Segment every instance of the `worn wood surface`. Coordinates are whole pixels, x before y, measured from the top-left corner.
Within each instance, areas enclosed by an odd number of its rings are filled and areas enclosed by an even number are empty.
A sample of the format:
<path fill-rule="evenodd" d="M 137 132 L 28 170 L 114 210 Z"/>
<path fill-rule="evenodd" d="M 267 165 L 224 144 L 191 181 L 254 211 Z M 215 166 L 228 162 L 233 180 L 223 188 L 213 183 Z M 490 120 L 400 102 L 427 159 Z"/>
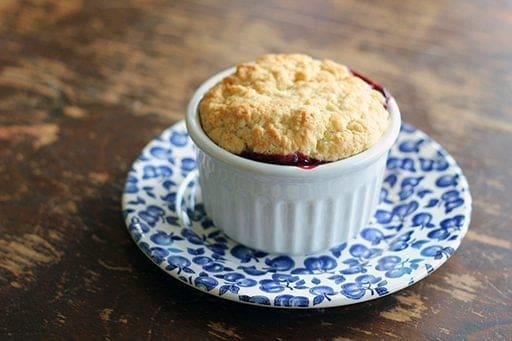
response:
<path fill-rule="evenodd" d="M 0 11 L 0 337 L 92 338 L 253 339 L 401 339 L 510 339 L 512 335 L 512 243 L 511 239 L 512 185 L 512 3 L 505 1 L 351 1 L 327 2 L 299 1 L 205 2 L 199 1 L 1 0 Z M 459 250 L 440 270 L 413 286 L 391 296 L 364 304 L 324 310 L 278 311 L 226 302 L 186 287 L 152 265 L 129 238 L 120 214 L 120 199 L 125 173 L 143 146 L 160 131 L 183 117 L 187 100 L 200 82 L 219 70 L 266 52 L 297 52 L 344 62 L 378 79 L 392 91 L 402 108 L 404 120 L 419 127 L 441 143 L 456 158 L 468 178 L 474 199 L 471 229 Z"/>

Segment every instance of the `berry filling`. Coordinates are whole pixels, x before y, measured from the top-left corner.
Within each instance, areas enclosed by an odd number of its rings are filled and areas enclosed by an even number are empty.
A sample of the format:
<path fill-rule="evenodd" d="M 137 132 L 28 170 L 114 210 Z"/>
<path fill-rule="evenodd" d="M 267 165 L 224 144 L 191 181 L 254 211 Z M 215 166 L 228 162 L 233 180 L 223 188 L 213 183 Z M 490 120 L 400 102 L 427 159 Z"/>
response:
<path fill-rule="evenodd" d="M 389 100 L 390 96 L 387 90 L 379 84 L 374 81 L 366 76 L 358 72 L 351 69 L 351 73 L 355 76 L 361 79 L 371 86 L 372 88 L 373 89 L 379 92 L 386 98 L 385 108 L 388 100 Z"/>
<path fill-rule="evenodd" d="M 267 154 L 258 153 L 250 151 L 245 151 L 240 154 L 240 156 L 257 161 L 274 164 L 283 165 L 288 165 L 297 166 L 301 168 L 307 169 L 311 169 L 321 164 L 329 162 L 315 159 L 308 156 L 301 152 L 295 152 L 287 155 Z"/>

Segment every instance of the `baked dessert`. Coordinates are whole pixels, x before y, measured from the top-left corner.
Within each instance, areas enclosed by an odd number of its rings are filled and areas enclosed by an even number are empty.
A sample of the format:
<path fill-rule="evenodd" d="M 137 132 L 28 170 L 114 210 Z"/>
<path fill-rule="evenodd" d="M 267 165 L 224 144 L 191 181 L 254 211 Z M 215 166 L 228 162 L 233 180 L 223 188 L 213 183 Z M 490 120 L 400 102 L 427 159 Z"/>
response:
<path fill-rule="evenodd" d="M 358 235 L 375 211 L 384 175 L 388 152 L 398 137 L 401 122 L 399 108 L 393 97 L 373 82 L 341 65 L 328 61 L 317 61 L 303 55 L 268 55 L 255 61 L 224 70 L 206 79 L 193 94 L 187 107 L 186 122 L 188 134 L 196 146 L 199 184 L 206 215 L 231 238 L 251 248 L 269 253 L 282 253 L 290 255 L 307 255 L 339 245 Z M 182 195 L 186 186 L 181 186 L 178 195 Z M 326 163 L 318 167 L 310 162 Z M 247 156 L 263 162 L 254 162 Z M 346 157 L 338 162 L 329 161 Z M 373 147 L 363 151 L 373 143 Z"/>
<path fill-rule="evenodd" d="M 228 151 L 245 157 L 270 163 L 303 165 L 329 162 L 346 158 L 366 150 L 377 142 L 389 126 L 389 114 L 386 108 L 386 97 L 383 89 L 362 76 L 355 73 L 345 66 L 329 60 L 317 60 L 305 55 L 297 54 L 270 54 L 261 56 L 253 62 L 239 64 L 234 73 L 226 77 L 205 93 L 199 105 L 199 116 L 202 127 L 208 137 L 219 146 Z"/>

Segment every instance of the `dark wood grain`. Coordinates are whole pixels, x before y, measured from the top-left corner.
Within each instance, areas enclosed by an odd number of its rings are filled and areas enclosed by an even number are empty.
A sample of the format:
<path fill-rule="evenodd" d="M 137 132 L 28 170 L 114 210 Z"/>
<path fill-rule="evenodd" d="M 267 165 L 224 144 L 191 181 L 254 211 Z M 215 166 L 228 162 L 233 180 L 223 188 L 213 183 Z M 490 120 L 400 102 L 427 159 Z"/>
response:
<path fill-rule="evenodd" d="M 511 239 L 512 185 L 512 5 L 506 1 L 353 1 L 322 2 L 304 1 L 205 2 L 199 1 L 1 0 L 0 11 L 0 337 L 41 338 L 232 339 L 418 339 L 510 339 L 512 335 L 512 243 Z M 230 303 L 188 288 L 151 265 L 127 235 L 120 211 L 120 198 L 126 171 L 143 146 L 155 135 L 184 116 L 184 108 L 195 87 L 213 73 L 239 62 L 251 60 L 264 52 L 300 52 L 345 63 L 378 79 L 392 91 L 401 106 L 404 120 L 419 127 L 441 143 L 456 159 L 467 175 L 474 199 L 471 229 L 459 250 L 442 268 L 424 280 L 396 294 L 364 304 L 323 310 L 279 311 Z"/>

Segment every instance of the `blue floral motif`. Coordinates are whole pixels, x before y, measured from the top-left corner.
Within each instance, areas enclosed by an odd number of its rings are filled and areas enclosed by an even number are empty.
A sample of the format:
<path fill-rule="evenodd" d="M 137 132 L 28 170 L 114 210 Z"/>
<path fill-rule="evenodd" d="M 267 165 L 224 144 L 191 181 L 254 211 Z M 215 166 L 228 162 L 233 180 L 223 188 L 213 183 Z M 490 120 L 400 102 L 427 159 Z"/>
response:
<path fill-rule="evenodd" d="M 378 256 L 383 253 L 382 249 L 376 248 L 369 248 L 362 244 L 355 244 L 350 247 L 349 251 L 352 256 L 361 259 L 370 259 Z"/>
<path fill-rule="evenodd" d="M 222 243 L 209 243 L 205 244 L 207 248 L 211 250 L 215 256 L 216 255 L 219 259 L 220 258 L 225 255 L 225 251 L 228 247 Z"/>
<path fill-rule="evenodd" d="M 173 226 L 181 226 L 179 220 L 179 218 L 175 216 L 166 216 L 165 219 L 166 223 Z"/>
<path fill-rule="evenodd" d="M 193 208 L 188 208 L 187 211 L 188 217 L 193 221 L 198 222 L 205 218 L 206 214 L 203 203 L 197 203 L 199 204 L 195 204 Z M 211 233 L 215 233 L 220 234 L 220 232 L 219 231 L 215 231 Z M 208 236 L 211 238 L 213 237 Z"/>
<path fill-rule="evenodd" d="M 381 271 L 385 271 L 384 275 L 388 278 L 396 278 L 411 274 L 413 270 L 417 270 L 419 266 L 418 263 L 422 263 L 423 259 L 407 259 L 403 260 L 397 256 L 386 256 L 379 259 L 375 270 Z"/>
<path fill-rule="evenodd" d="M 449 168 L 449 164 L 444 158 L 432 159 L 420 158 L 419 157 L 421 170 L 425 172 L 438 171 L 444 171 Z"/>
<path fill-rule="evenodd" d="M 447 218 L 441 221 L 440 226 L 445 229 L 452 229 L 459 230 L 463 227 L 465 220 L 466 219 L 464 215 L 457 215 L 452 218 Z"/>
<path fill-rule="evenodd" d="M 249 266 L 242 266 L 242 265 L 237 268 L 242 270 L 247 274 L 255 276 L 261 276 L 266 274 L 267 272 L 267 270 L 266 269 L 262 270 L 263 269 L 258 269 L 255 265 Z"/>
<path fill-rule="evenodd" d="M 242 302 L 252 303 L 262 305 L 271 305 L 268 297 L 260 295 L 251 296 L 247 295 L 240 295 L 238 299 Z"/>
<path fill-rule="evenodd" d="M 205 266 L 212 265 L 214 262 L 215 261 L 211 258 L 207 256 L 197 256 L 192 258 L 193 263 L 197 264 L 201 266 Z"/>
<path fill-rule="evenodd" d="M 244 274 L 234 272 L 230 272 L 230 273 L 215 275 L 216 278 L 223 279 L 226 284 L 220 287 L 219 292 L 220 297 L 227 292 L 235 294 L 239 293 L 240 287 L 252 287 L 257 285 L 257 281 L 250 278 L 246 278 Z"/>
<path fill-rule="evenodd" d="M 408 216 L 413 213 L 418 209 L 419 205 L 417 201 L 413 200 L 406 204 L 401 204 L 394 207 L 392 211 L 393 216 L 397 217 L 402 221 Z"/>
<path fill-rule="evenodd" d="M 389 293 L 386 287 L 387 281 L 375 276 L 371 275 L 361 275 L 355 278 L 355 282 L 346 283 L 341 286 L 341 293 L 348 298 L 356 300 L 362 298 L 368 290 L 371 296 L 377 293 L 380 297 Z"/>
<path fill-rule="evenodd" d="M 387 161 L 387 169 L 390 170 L 402 170 L 411 172 L 415 173 L 416 171 L 416 167 L 414 159 L 407 157 L 403 158 L 399 158 L 391 156 L 390 156 Z"/>
<path fill-rule="evenodd" d="M 381 224 L 387 224 L 391 222 L 393 218 L 393 213 L 390 211 L 385 210 L 381 209 L 378 209 L 375 214 L 375 217 L 378 223 Z"/>
<path fill-rule="evenodd" d="M 396 183 L 397 183 L 398 179 L 398 178 L 397 174 L 389 174 L 388 177 L 387 175 L 383 181 L 383 182 L 388 184 L 390 188 L 393 188 Z"/>
<path fill-rule="evenodd" d="M 233 271 L 233 269 L 221 263 L 217 262 L 209 262 L 211 263 L 204 264 L 202 268 L 204 270 L 211 273 L 219 273 L 227 271 Z"/>
<path fill-rule="evenodd" d="M 192 229 L 186 228 L 185 228 L 181 230 L 181 235 L 188 241 L 193 244 L 198 245 L 204 245 L 204 239 L 195 233 Z"/>
<path fill-rule="evenodd" d="M 293 307 L 308 307 L 309 305 L 309 300 L 307 297 L 301 296 L 295 296 L 287 294 L 285 295 L 280 295 L 276 296 L 274 300 L 274 306 Z"/>
<path fill-rule="evenodd" d="M 284 283 L 285 283 L 288 288 L 291 283 L 293 283 L 299 281 L 300 277 L 299 276 L 284 274 L 272 274 L 272 279 L 279 282 Z"/>
<path fill-rule="evenodd" d="M 347 275 L 351 275 L 359 273 L 366 273 L 369 266 L 369 262 L 367 261 L 362 261 L 358 259 L 350 258 L 351 259 L 347 259 L 342 262 L 344 264 L 348 266 L 344 269 L 339 271 L 342 274 Z"/>
<path fill-rule="evenodd" d="M 178 275 L 183 271 L 187 273 L 194 273 L 194 271 L 189 267 L 191 264 L 190 260 L 184 257 L 180 256 L 171 256 L 167 258 L 168 265 L 169 264 L 166 269 L 171 270 L 178 269 L 177 273 Z"/>
<path fill-rule="evenodd" d="M 385 238 L 384 234 L 379 230 L 375 228 L 366 228 L 361 231 L 361 235 L 364 240 L 370 241 L 372 246 L 380 244 Z"/>
<path fill-rule="evenodd" d="M 294 308 L 319 308 L 358 302 L 386 295 L 416 282 L 436 269 L 454 253 L 468 227 L 471 200 L 466 180 L 449 155 L 426 135 L 406 124 L 402 125 L 400 137 L 390 153 L 377 208 L 369 224 L 362 228 L 357 238 L 317 254 L 298 257 L 265 253 L 236 243 L 221 232 L 207 215 L 197 190 L 199 186 L 197 178 L 184 185 L 184 177 L 197 168 L 195 154 L 183 123 L 179 123 L 151 142 L 137 159 L 127 177 L 123 197 L 123 213 L 129 232 L 140 248 L 152 261 L 177 279 L 206 292 L 236 301 L 259 305 Z M 178 191 L 184 194 L 177 210 L 176 201 Z"/>
<path fill-rule="evenodd" d="M 412 196 L 415 192 L 416 188 L 421 182 L 424 178 L 424 176 L 419 176 L 421 177 L 406 177 L 402 180 L 401 185 L 401 189 L 399 193 L 398 193 L 401 200 L 405 200 Z"/>
<path fill-rule="evenodd" d="M 435 225 L 431 223 L 433 218 L 432 214 L 427 212 L 423 212 L 416 214 L 412 219 L 412 227 L 421 227 L 421 229 L 434 227 Z"/>
<path fill-rule="evenodd" d="M 263 279 L 265 280 L 260 280 L 260 290 L 265 291 L 263 292 L 274 293 L 281 292 L 285 290 L 285 286 L 283 284 L 276 280 L 270 279 Z"/>
<path fill-rule="evenodd" d="M 389 246 L 389 250 L 396 251 L 401 251 L 405 249 L 409 246 L 409 242 L 414 231 L 412 230 L 394 238 L 392 242 L 390 242 Z"/>
<path fill-rule="evenodd" d="M 247 247 L 243 245 L 239 244 L 240 245 L 237 245 L 230 251 L 231 255 L 232 255 L 238 259 L 240 259 L 241 263 L 247 263 L 253 260 L 259 263 L 259 259 L 263 257 L 267 256 L 267 253 L 255 250 Z"/>
<path fill-rule="evenodd" d="M 388 197 L 390 196 L 390 192 L 385 188 L 381 188 L 381 190 L 379 198 L 379 203 L 391 204 L 394 202 Z"/>
<path fill-rule="evenodd" d="M 460 197 L 460 192 L 456 190 L 450 190 L 446 192 L 441 196 L 441 202 L 445 203 L 444 204 L 446 214 L 447 213 L 449 213 L 458 207 L 462 206 L 464 204 L 464 200 Z"/>
<path fill-rule="evenodd" d="M 125 187 L 124 189 L 125 193 L 136 193 L 138 192 L 138 188 L 137 185 L 138 181 L 137 177 L 133 176 L 134 175 L 129 175 L 126 181 Z"/>
<path fill-rule="evenodd" d="M 151 156 L 155 157 L 156 159 L 171 160 L 172 160 L 172 149 L 164 148 L 156 146 L 157 147 L 152 147 L 149 152 L 150 152 Z"/>
<path fill-rule="evenodd" d="M 183 158 L 181 161 L 181 170 L 186 173 L 187 173 L 195 169 L 196 167 L 196 162 L 194 158 L 192 158 L 186 157 L 188 158 Z"/>
<path fill-rule="evenodd" d="M 280 292 L 286 289 L 291 289 L 289 290 L 298 289 L 302 289 L 307 288 L 305 285 L 305 281 L 301 280 L 299 276 L 290 275 L 286 274 L 273 274 L 271 279 L 260 280 L 260 289 L 267 292 Z"/>
<path fill-rule="evenodd" d="M 274 258 L 269 258 L 265 259 L 265 264 L 270 267 L 267 271 L 287 271 L 291 269 L 295 266 L 295 262 L 292 258 L 288 256 L 282 255 L 283 256 L 278 256 Z"/>
<path fill-rule="evenodd" d="M 315 295 L 313 301 L 313 305 L 317 305 L 323 302 L 324 300 L 331 301 L 330 295 L 331 296 L 337 295 L 335 291 L 332 287 L 328 286 L 315 286 L 308 291 L 312 294 Z"/>
<path fill-rule="evenodd" d="M 418 153 L 420 150 L 420 146 L 425 142 L 422 138 L 418 140 L 406 140 L 398 144 L 398 146 L 399 150 L 403 153 Z"/>
<path fill-rule="evenodd" d="M 415 193 L 418 197 L 422 199 L 423 198 L 427 195 L 432 193 L 434 191 L 427 189 L 423 189 L 419 190 Z"/>
<path fill-rule="evenodd" d="M 193 255 L 201 255 L 205 253 L 205 249 L 202 247 L 196 248 L 192 248 L 188 247 L 187 250 L 188 254 Z"/>
<path fill-rule="evenodd" d="M 165 212 L 163 209 L 158 206 L 153 205 L 149 205 L 144 211 L 139 212 L 138 216 L 148 224 L 149 226 L 154 227 L 159 220 L 163 219 Z"/>
<path fill-rule="evenodd" d="M 150 240 L 156 244 L 158 245 L 167 246 L 171 245 L 174 241 L 178 240 L 182 240 L 183 238 L 179 236 L 175 236 L 173 231 L 169 234 L 163 231 L 157 231 L 155 234 L 151 235 Z"/>
<path fill-rule="evenodd" d="M 164 195 L 163 195 L 159 198 L 164 201 L 167 206 L 171 211 L 175 211 L 176 209 L 175 204 L 176 206 L 176 192 L 171 192 Z"/>
<path fill-rule="evenodd" d="M 367 260 L 377 257 L 382 254 L 383 250 L 378 248 L 369 248 L 362 244 L 355 244 L 350 247 L 349 252 L 351 256 L 356 258 L 347 258 L 341 263 L 348 266 L 344 268 L 339 272 L 344 275 L 351 275 L 359 273 L 365 273 L 368 271 L 369 261 Z"/>
<path fill-rule="evenodd" d="M 159 166 L 147 165 L 148 166 L 144 166 L 142 179 L 146 180 L 148 179 L 162 177 L 164 178 L 172 176 L 173 172 L 171 168 L 167 166 L 163 166 L 163 165 Z"/>
<path fill-rule="evenodd" d="M 298 268 L 293 270 L 291 274 L 314 274 L 326 272 L 330 272 L 330 271 L 337 267 L 337 263 L 335 259 L 329 256 L 321 256 L 319 257 L 309 257 L 304 260 L 304 268 Z"/>
<path fill-rule="evenodd" d="M 348 243 L 343 243 L 341 244 L 336 246 L 330 249 L 331 252 L 334 257 L 339 258 L 341 255 L 342 251 L 346 248 L 347 244 Z"/>
<path fill-rule="evenodd" d="M 416 132 L 418 130 L 415 127 L 407 123 L 405 123 L 403 122 L 401 126 L 400 131 L 406 133 L 411 134 Z M 406 134 L 404 134 L 404 137 L 408 135 Z"/>
<path fill-rule="evenodd" d="M 177 147 L 183 147 L 187 145 L 188 139 L 188 135 L 186 132 L 174 131 L 173 131 L 169 139 L 170 143 Z"/>
<path fill-rule="evenodd" d="M 134 216 L 133 216 L 128 226 L 131 233 L 136 234 L 137 234 L 139 239 L 141 238 L 142 234 L 149 232 L 150 228 L 148 225 L 141 221 L 138 217 Z"/>
<path fill-rule="evenodd" d="M 157 264 L 158 264 L 162 263 L 169 254 L 169 251 L 163 248 L 159 247 L 154 247 L 150 249 L 149 250 L 149 255 L 152 260 Z"/>
<path fill-rule="evenodd" d="M 218 281 L 213 278 L 209 277 L 207 273 L 205 272 L 201 272 L 198 277 L 196 277 L 194 281 L 194 285 L 198 288 L 204 290 L 208 292 L 214 288 L 218 285 Z"/>
<path fill-rule="evenodd" d="M 448 187 L 457 186 L 458 182 L 458 175 L 456 174 L 454 175 L 443 175 L 439 177 L 436 181 L 436 185 L 443 188 Z"/>
<path fill-rule="evenodd" d="M 461 215 L 457 215 L 456 217 L 444 219 L 440 224 L 440 228 L 430 231 L 427 236 L 431 239 L 435 239 L 439 241 L 444 240 L 450 238 L 452 232 L 455 232 L 460 230 L 464 223 L 465 218 Z"/>
<path fill-rule="evenodd" d="M 346 283 L 342 285 L 341 289 L 341 293 L 345 296 L 351 299 L 358 299 L 362 298 L 365 294 L 365 288 L 363 288 L 360 284 L 354 283 Z"/>
<path fill-rule="evenodd" d="M 443 256 L 449 257 L 453 254 L 454 250 L 452 247 L 443 247 L 438 245 L 434 245 L 425 248 L 421 251 L 421 255 L 427 257 L 432 257 L 435 259 L 439 259 L 443 258 Z"/>
<path fill-rule="evenodd" d="M 345 281 L 345 276 L 341 275 L 334 275 L 327 278 L 328 280 L 334 281 L 335 284 L 339 284 Z"/>

